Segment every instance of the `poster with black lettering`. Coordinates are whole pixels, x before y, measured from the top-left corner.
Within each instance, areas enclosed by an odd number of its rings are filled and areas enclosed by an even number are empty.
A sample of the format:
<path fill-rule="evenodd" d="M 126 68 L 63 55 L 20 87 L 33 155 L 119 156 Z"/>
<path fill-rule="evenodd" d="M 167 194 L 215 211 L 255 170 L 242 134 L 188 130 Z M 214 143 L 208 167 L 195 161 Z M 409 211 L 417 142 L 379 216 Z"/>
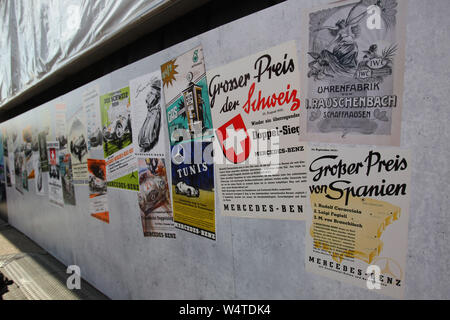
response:
<path fill-rule="evenodd" d="M 109 213 L 108 204 L 107 187 L 106 164 L 105 160 L 95 159 L 87 159 L 88 170 L 89 174 L 89 212 L 91 216 L 97 219 L 109 224 Z"/>
<path fill-rule="evenodd" d="M 212 141 L 192 141 L 177 144 L 171 147 L 172 157 L 172 187 L 174 218 L 176 228 L 187 231 L 212 240 L 216 240 L 215 213 L 214 184 L 213 147 Z"/>
<path fill-rule="evenodd" d="M 66 151 L 60 151 L 59 153 L 60 175 L 61 179 L 62 189 L 64 204 L 69 205 L 76 206 L 75 194 L 75 190 L 73 182 L 72 168 L 71 161 L 71 154 Z"/>
<path fill-rule="evenodd" d="M 34 168 L 32 160 L 32 126 L 28 121 L 28 114 L 24 114 L 22 117 L 23 122 L 27 124 L 25 126 L 22 130 L 22 141 L 21 141 L 23 153 L 23 158 L 22 179 L 22 190 L 29 191 L 29 180 L 34 179 Z"/>
<path fill-rule="evenodd" d="M 129 86 L 115 91 L 105 94 L 100 97 L 100 108 L 101 120 L 103 128 L 103 148 L 106 164 L 108 187 L 134 191 L 139 191 L 139 186 L 137 164 L 136 158 L 134 154 L 134 149 L 132 136 L 131 107 Z"/>
<path fill-rule="evenodd" d="M 101 120 L 99 102 L 100 102 L 98 85 L 94 85 L 84 90 L 82 97 L 82 103 L 86 118 L 87 142 L 87 148 L 91 159 L 92 158 L 96 158 L 96 156 L 103 156 L 102 145 L 103 147 L 103 135 L 101 127 Z"/>
<path fill-rule="evenodd" d="M 400 141 L 405 51 L 405 23 L 406 1 L 400 0 L 379 1 L 375 0 L 353 0 L 338 2 L 305 12 L 303 30 L 309 30 L 309 37 L 304 37 L 302 63 L 302 100 L 306 106 L 302 110 L 302 125 L 307 129 L 302 140 L 341 143 L 400 146 Z"/>
<path fill-rule="evenodd" d="M 49 164 L 48 192 L 49 194 L 49 202 L 54 205 L 59 207 L 63 207 L 64 205 L 62 186 L 61 178 L 60 173 L 59 150 L 59 141 L 48 141 L 47 144 Z"/>
<path fill-rule="evenodd" d="M 68 143 L 66 128 L 66 104 L 62 103 L 57 103 L 59 104 L 55 104 L 54 108 L 55 128 L 55 135 L 56 139 L 59 143 L 59 147 L 61 151 L 67 149 Z"/>
<path fill-rule="evenodd" d="M 402 298 L 404 293 L 409 213 L 411 159 L 409 150 L 397 148 L 339 147 L 313 147 L 310 152 L 310 160 L 308 166 L 308 179 L 310 202 L 307 212 L 306 235 L 306 254 L 305 258 L 306 270 L 393 297 Z"/>
<path fill-rule="evenodd" d="M 138 158 L 139 178 L 139 187 L 138 200 L 144 236 L 149 237 L 171 238 L 175 239 L 176 235 L 173 218 L 173 214 L 170 196 L 170 190 L 167 175 L 167 171 L 164 158 Z"/>
<path fill-rule="evenodd" d="M 3 122 L 1 130 L 2 134 L 2 149 L 0 152 L 2 152 L 2 157 L 4 162 L 4 166 L 5 182 L 7 187 L 11 187 L 12 186 L 11 177 L 10 161 L 9 152 L 9 145 L 10 141 L 9 132 L 8 127 L 9 129 L 9 125 L 7 122 Z"/>
<path fill-rule="evenodd" d="M 36 194 L 41 196 L 46 195 L 46 187 L 43 183 L 43 174 L 40 163 L 39 156 L 39 152 L 33 152 L 33 161 L 35 176 L 35 186 Z"/>
<path fill-rule="evenodd" d="M 88 145 L 86 125 L 86 115 L 82 106 L 81 103 L 77 103 L 68 106 L 67 115 L 67 141 L 68 147 L 71 157 L 73 183 L 77 185 L 86 185 L 88 181 L 87 158 L 88 160 Z"/>
<path fill-rule="evenodd" d="M 48 158 L 47 142 L 53 135 L 53 130 L 51 121 L 52 119 L 51 112 L 49 109 L 49 105 L 43 105 L 45 106 L 40 106 L 37 110 L 36 114 L 39 119 L 38 123 L 39 125 L 38 142 L 39 156 L 41 167 L 42 172 L 48 172 L 49 170 L 48 163 L 49 165 Z"/>
<path fill-rule="evenodd" d="M 8 136 L 7 143 L 8 155 L 9 173 L 11 184 L 11 186 L 15 186 L 15 141 L 17 137 L 16 131 L 14 127 L 14 122 L 15 121 L 12 120 L 8 121 Z"/>
<path fill-rule="evenodd" d="M 253 218 L 288 219 L 304 220 L 304 210 L 307 199 L 306 170 L 307 151 L 304 144 L 299 141 L 299 135 L 302 129 L 299 125 L 301 104 L 299 98 L 299 69 L 297 64 L 296 41 L 290 41 L 207 72 L 210 101 L 213 121 L 217 128 L 215 145 L 215 168 L 218 184 L 218 193 L 222 215 Z"/>
<path fill-rule="evenodd" d="M 0 131 L 0 203 L 2 204 L 6 202 L 6 177 L 5 162 L 7 161 L 3 160 L 8 158 L 6 156 L 4 159 L 4 148 L 3 144 L 6 139 L 4 139 L 4 134 L 7 133 L 3 130 L 3 126 Z M 0 212 L 0 218 L 2 214 Z"/>

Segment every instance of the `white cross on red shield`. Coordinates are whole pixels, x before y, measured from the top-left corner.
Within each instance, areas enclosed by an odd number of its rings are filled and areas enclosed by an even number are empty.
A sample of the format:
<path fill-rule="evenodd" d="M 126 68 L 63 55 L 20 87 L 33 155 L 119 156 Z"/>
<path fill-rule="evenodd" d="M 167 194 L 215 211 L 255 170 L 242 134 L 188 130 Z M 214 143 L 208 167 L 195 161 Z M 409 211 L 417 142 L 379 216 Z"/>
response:
<path fill-rule="evenodd" d="M 56 153 L 55 149 L 51 148 L 50 151 L 50 164 L 52 165 L 56 165 Z"/>
<path fill-rule="evenodd" d="M 221 146 L 224 154 L 228 160 L 234 163 L 239 163 L 247 160 L 250 154 L 250 138 L 247 131 L 245 124 L 240 114 L 239 114 L 233 118 L 217 129 L 217 136 Z"/>

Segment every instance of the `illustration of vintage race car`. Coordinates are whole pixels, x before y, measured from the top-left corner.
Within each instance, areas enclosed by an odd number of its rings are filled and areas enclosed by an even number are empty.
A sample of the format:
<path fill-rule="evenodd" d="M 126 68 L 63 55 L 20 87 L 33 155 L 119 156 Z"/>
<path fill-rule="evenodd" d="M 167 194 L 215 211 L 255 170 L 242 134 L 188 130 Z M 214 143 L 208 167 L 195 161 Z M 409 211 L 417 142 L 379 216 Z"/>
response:
<path fill-rule="evenodd" d="M 103 140 L 103 136 L 101 131 L 100 128 L 97 128 L 89 137 L 89 139 L 91 147 L 96 147 L 102 144 Z"/>
<path fill-rule="evenodd" d="M 107 185 L 106 181 L 99 178 L 93 175 L 92 174 L 89 178 L 89 187 L 91 192 L 93 192 L 106 193 L 107 189 Z"/>
<path fill-rule="evenodd" d="M 200 193 L 199 189 L 196 188 L 188 185 L 185 183 L 181 181 L 175 185 L 175 190 L 176 194 L 180 194 L 185 195 L 189 197 L 199 197 L 199 193 Z"/>
<path fill-rule="evenodd" d="M 125 134 L 127 132 L 131 134 L 131 118 L 129 113 L 127 117 L 120 115 L 107 126 L 106 125 L 103 129 L 103 140 L 108 141 L 121 140 Z"/>
<path fill-rule="evenodd" d="M 168 186 L 166 180 L 160 176 L 146 175 L 140 182 L 141 190 L 138 194 L 138 200 L 140 208 L 145 215 L 149 214 L 163 202 L 167 200 L 167 194 Z"/>
<path fill-rule="evenodd" d="M 155 146 L 158 141 L 159 137 L 161 118 L 161 110 L 158 104 L 148 109 L 147 116 L 141 128 L 139 133 L 138 138 L 139 147 L 141 148 L 141 152 L 147 152 L 151 150 Z"/>
<path fill-rule="evenodd" d="M 70 143 L 70 152 L 78 157 L 78 158 L 80 162 L 82 161 L 82 157 L 88 152 L 85 138 L 83 134 L 82 134 L 77 138 L 73 138 L 71 142 Z"/>

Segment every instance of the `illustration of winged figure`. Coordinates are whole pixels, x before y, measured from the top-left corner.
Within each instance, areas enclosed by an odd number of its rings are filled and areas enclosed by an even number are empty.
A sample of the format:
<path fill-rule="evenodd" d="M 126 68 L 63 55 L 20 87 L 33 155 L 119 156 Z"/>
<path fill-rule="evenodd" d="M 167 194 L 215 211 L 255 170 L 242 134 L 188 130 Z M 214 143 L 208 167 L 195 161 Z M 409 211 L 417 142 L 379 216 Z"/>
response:
<path fill-rule="evenodd" d="M 333 40 L 320 53 L 308 52 L 315 60 L 309 64 L 312 72 L 310 76 L 318 77 L 319 79 L 327 76 L 331 78 L 333 73 L 351 73 L 358 66 L 358 46 L 355 40 L 360 34 L 361 30 L 359 24 L 362 19 L 368 14 L 366 10 L 355 16 L 355 10 L 362 2 L 362 0 L 354 5 L 350 10 L 346 18 L 338 20 L 335 24 L 335 26 L 323 26 L 313 31 L 314 32 L 318 32 L 323 30 L 327 30 L 333 36 Z"/>

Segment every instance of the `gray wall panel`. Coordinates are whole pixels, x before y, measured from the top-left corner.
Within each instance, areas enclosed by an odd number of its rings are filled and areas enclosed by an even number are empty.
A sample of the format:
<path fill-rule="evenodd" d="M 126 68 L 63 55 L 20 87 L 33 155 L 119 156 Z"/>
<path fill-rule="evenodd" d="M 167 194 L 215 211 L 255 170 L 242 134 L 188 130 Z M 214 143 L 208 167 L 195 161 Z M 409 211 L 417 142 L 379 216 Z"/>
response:
<path fill-rule="evenodd" d="M 83 277 L 111 298 L 188 299 L 248 299 L 306 299 L 379 299 L 384 297 L 373 292 L 304 272 L 304 246 L 305 224 L 299 221 L 250 220 L 220 216 L 220 203 L 216 203 L 217 242 L 213 242 L 179 230 L 176 240 L 143 238 L 136 193 L 109 189 L 110 225 L 89 217 L 87 186 L 76 188 L 77 207 L 61 210 L 51 206 L 47 198 L 35 195 L 34 184 L 30 182 L 30 191 L 21 195 L 11 187 L 7 189 L 9 220 L 11 224 L 25 233 L 66 264 L 80 265 Z M 446 0 L 419 1 L 410 0 L 408 8 L 405 83 L 401 146 L 413 149 L 412 186 L 405 298 L 450 298 L 449 252 L 450 224 L 448 217 L 449 207 L 449 119 L 450 41 L 450 2 Z M 325 0 L 291 0 L 200 35 L 114 72 L 109 76 L 98 80 L 102 93 L 128 85 L 128 80 L 158 69 L 160 64 L 198 45 L 203 44 L 207 70 L 289 40 L 296 39 L 300 58 L 300 41 L 308 32 L 301 29 L 301 13 L 303 9 L 330 2 Z M 64 96 L 65 103 L 78 103 L 81 99 L 82 88 Z"/>

